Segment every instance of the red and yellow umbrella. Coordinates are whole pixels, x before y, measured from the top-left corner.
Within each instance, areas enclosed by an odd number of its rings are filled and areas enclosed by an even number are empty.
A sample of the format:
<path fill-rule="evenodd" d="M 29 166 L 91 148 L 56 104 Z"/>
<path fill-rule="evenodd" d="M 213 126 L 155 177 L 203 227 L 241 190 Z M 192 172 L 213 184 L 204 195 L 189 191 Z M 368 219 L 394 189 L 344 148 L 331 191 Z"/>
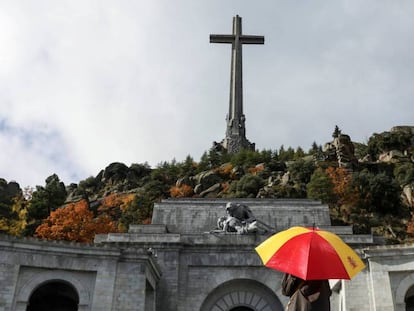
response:
<path fill-rule="evenodd" d="M 277 270 L 294 275 L 305 280 L 332 279 L 350 279 L 363 269 L 365 265 L 356 253 L 340 238 L 336 234 L 316 228 L 294 227 L 275 234 L 263 242 L 255 249 L 262 260 L 265 266 Z"/>

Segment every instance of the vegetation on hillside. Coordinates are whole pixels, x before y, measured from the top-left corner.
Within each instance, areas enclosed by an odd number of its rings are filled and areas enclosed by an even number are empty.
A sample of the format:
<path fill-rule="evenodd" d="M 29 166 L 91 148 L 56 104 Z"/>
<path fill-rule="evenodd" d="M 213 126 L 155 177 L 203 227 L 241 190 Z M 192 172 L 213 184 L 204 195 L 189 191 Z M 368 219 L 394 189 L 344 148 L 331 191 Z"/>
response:
<path fill-rule="evenodd" d="M 203 154 L 198 163 L 190 155 L 183 161 L 162 162 L 152 169 L 148 164 L 133 164 L 129 167 L 122 163 L 113 163 L 97 174 L 75 184 L 65 185 L 55 173 L 47 178 L 44 186 L 22 190 L 17 183 L 0 179 L 0 232 L 18 236 L 35 236 L 40 238 L 92 242 L 96 233 L 125 232 L 131 224 L 150 224 L 153 203 L 169 197 L 268 198 L 307 198 L 321 201 L 329 206 L 333 225 L 352 225 L 355 233 L 372 233 L 385 237 L 389 243 L 399 243 L 412 240 L 414 232 L 413 204 L 414 174 L 414 138 L 412 132 L 404 129 L 372 135 L 367 144 L 353 143 L 351 149 L 358 161 L 348 158 L 341 147 L 335 152 L 314 143 L 307 152 L 302 149 L 282 146 L 276 150 L 249 151 L 245 150 L 237 154 L 228 154 L 223 150 L 211 149 Z M 336 126 L 333 139 L 341 138 L 341 132 Z M 346 158 L 350 163 L 341 163 Z"/>

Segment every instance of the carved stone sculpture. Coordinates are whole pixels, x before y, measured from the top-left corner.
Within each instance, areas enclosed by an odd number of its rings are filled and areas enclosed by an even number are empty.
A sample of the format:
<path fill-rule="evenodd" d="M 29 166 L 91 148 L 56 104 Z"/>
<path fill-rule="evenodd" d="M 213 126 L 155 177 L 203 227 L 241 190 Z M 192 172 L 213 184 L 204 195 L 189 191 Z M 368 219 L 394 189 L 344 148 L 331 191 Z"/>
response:
<path fill-rule="evenodd" d="M 258 231 L 257 230 L 257 222 L 251 210 L 247 205 L 228 202 L 226 205 L 226 214 L 228 215 L 219 218 L 217 223 L 217 227 L 221 230 L 225 232 L 235 232 L 240 234 L 244 234 Z"/>

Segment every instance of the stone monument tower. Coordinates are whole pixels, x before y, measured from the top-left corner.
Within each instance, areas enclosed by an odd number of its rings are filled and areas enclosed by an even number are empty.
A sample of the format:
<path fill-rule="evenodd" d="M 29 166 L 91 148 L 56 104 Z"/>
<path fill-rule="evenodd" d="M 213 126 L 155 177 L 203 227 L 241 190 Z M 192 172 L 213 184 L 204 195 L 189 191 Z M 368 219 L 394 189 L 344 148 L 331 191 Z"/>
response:
<path fill-rule="evenodd" d="M 241 18 L 237 14 L 233 19 L 233 33 L 229 35 L 218 35 L 214 34 L 210 35 L 210 43 L 228 43 L 232 44 L 231 64 L 230 89 L 230 94 L 229 111 L 226 118 L 227 125 L 225 137 L 221 144 L 227 151 L 229 153 L 236 153 L 243 149 L 255 150 L 255 144 L 248 141 L 246 137 L 245 118 L 243 111 L 243 98 L 242 75 L 242 44 L 264 44 L 264 36 L 242 35 L 242 27 Z"/>

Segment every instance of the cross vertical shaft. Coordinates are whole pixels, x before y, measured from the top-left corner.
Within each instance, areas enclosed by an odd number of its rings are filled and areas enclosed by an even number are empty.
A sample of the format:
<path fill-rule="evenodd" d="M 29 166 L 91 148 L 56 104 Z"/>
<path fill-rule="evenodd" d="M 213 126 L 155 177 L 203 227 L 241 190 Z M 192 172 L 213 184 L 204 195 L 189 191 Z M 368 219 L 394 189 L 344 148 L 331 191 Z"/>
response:
<path fill-rule="evenodd" d="M 218 35 L 214 34 L 210 35 L 210 43 L 225 43 L 232 44 L 231 65 L 230 90 L 229 111 L 226 119 L 227 123 L 226 136 L 223 143 L 222 143 L 229 153 L 234 153 L 238 152 L 242 149 L 254 149 L 254 144 L 252 144 L 246 139 L 245 130 L 245 117 L 243 111 L 243 93 L 242 70 L 242 44 L 264 44 L 264 36 L 242 35 L 242 29 L 241 18 L 237 14 L 233 19 L 233 33 L 230 35 Z"/>

